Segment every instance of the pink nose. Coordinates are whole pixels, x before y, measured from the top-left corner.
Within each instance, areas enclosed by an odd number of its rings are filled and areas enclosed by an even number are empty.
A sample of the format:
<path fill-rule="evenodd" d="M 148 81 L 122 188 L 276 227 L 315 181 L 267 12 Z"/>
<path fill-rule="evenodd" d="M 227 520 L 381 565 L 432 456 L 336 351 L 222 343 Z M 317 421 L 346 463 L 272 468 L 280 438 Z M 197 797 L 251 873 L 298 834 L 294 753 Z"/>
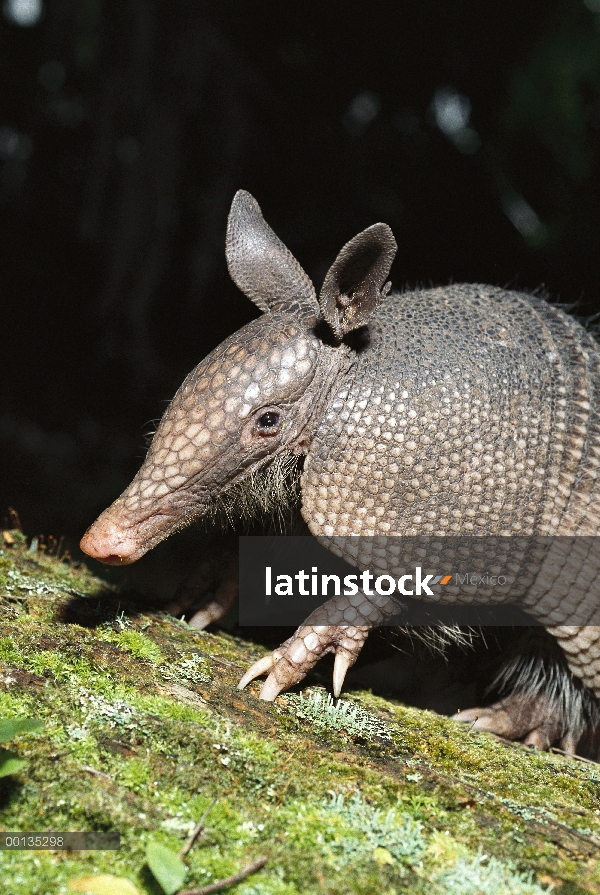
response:
<path fill-rule="evenodd" d="M 115 525 L 101 516 L 86 532 L 81 540 L 80 545 L 82 551 L 91 557 L 107 564 L 119 565 L 133 563 L 144 551 L 140 551 L 139 545 L 134 539 L 123 532 Z"/>

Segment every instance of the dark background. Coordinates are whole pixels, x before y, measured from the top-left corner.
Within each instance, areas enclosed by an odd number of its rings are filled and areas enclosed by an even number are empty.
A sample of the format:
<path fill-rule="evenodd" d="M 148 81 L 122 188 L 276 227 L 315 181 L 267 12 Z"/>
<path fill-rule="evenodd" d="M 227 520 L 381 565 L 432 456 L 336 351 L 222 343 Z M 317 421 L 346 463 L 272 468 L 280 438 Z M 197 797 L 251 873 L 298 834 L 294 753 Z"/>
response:
<path fill-rule="evenodd" d="M 587 317 L 600 309 L 600 0 L 506 0 L 502 4 L 475 0 L 345 3 L 172 0 L 165 4 L 146 0 L 4 0 L 0 17 L 0 348 L 0 517 L 14 507 L 27 534 L 64 536 L 72 549 L 89 523 L 128 484 L 144 453 L 144 437 L 187 372 L 218 342 L 257 313 L 228 279 L 224 255 L 226 216 L 234 191 L 244 187 L 257 197 L 269 222 L 319 284 L 341 245 L 359 230 L 381 219 L 392 226 L 400 248 L 391 274 L 395 287 L 466 280 L 533 289 L 543 284 L 550 295 Z M 171 588 L 166 552 L 142 562 L 157 590 Z"/>

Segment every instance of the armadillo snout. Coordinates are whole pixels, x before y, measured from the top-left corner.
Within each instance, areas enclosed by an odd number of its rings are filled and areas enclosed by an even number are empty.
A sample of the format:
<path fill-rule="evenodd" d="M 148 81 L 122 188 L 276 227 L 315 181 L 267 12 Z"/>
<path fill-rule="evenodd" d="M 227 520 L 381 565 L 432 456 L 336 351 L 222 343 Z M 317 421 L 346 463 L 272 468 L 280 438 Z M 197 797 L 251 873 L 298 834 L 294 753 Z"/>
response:
<path fill-rule="evenodd" d="M 129 531 L 110 517 L 110 507 L 88 529 L 81 540 L 80 545 L 82 551 L 91 557 L 106 564 L 117 565 L 133 563 L 143 555 L 146 551 L 137 538 Z"/>

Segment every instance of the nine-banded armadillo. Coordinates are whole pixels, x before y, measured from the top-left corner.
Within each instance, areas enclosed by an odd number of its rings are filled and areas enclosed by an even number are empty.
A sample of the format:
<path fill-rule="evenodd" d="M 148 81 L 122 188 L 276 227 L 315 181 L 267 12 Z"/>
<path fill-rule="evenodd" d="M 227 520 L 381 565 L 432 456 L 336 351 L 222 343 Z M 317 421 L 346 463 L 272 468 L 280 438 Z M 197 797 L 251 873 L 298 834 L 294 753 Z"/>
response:
<path fill-rule="evenodd" d="M 307 275 L 266 223 L 255 200 L 241 190 L 234 198 L 228 222 L 226 254 L 232 280 L 264 313 L 220 344 L 185 380 L 158 426 L 144 464 L 128 488 L 87 531 L 80 545 L 87 554 L 107 563 L 132 563 L 177 529 L 252 486 L 259 470 L 290 469 L 289 458 L 304 457 L 300 478 L 301 512 L 311 532 L 325 542 L 364 536 L 597 535 L 600 531 L 600 348 L 582 326 L 540 297 L 487 286 L 461 285 L 389 295 L 387 277 L 397 246 L 387 225 L 374 224 L 345 245 L 327 274 L 318 299 Z M 521 604 L 559 642 L 562 659 L 521 655 L 511 660 L 513 692 L 488 708 L 462 712 L 461 719 L 543 748 L 556 741 L 572 752 L 586 727 L 595 725 L 595 697 L 600 698 L 600 634 L 593 608 L 577 626 L 560 608 L 525 596 Z M 251 667 L 239 686 L 268 671 L 260 697 L 269 700 L 301 679 L 325 652 L 335 652 L 334 691 L 339 694 L 347 668 L 355 661 L 370 628 L 384 619 L 389 608 L 366 597 L 349 616 L 340 597 L 325 626 L 310 618 L 280 649 Z M 215 573 L 208 562 L 194 578 L 197 592 L 222 579 L 213 601 L 193 618 L 198 628 L 226 612 L 235 590 L 235 573 Z M 593 582 L 583 596 L 594 601 Z"/>

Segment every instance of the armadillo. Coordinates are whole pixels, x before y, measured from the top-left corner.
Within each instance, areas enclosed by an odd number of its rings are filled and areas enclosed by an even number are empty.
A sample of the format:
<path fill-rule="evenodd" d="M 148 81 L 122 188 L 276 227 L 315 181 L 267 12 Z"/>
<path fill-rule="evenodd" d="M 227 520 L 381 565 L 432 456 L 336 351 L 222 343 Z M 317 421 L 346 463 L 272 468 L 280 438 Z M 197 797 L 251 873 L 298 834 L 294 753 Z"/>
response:
<path fill-rule="evenodd" d="M 600 348 L 585 328 L 542 296 L 482 285 L 467 284 L 393 293 L 387 278 L 397 247 L 390 227 L 377 222 L 347 242 L 330 268 L 318 296 L 308 275 L 267 224 L 254 197 L 240 190 L 234 198 L 228 221 L 226 255 L 231 279 L 264 313 L 225 340 L 188 375 L 158 425 L 144 463 L 126 491 L 89 527 L 80 544 L 85 553 L 106 563 L 130 563 L 194 519 L 208 515 L 230 495 L 243 493 L 262 471 L 298 468 L 300 512 L 311 533 L 325 543 L 349 544 L 358 536 L 593 536 L 600 533 Z M 560 647 L 549 666 L 547 656 L 519 655 L 505 676 L 513 688 L 490 706 L 461 712 L 459 719 L 544 749 L 556 742 L 571 753 L 596 719 L 600 687 L 600 626 L 594 605 L 574 626 L 572 614 L 530 593 L 520 603 Z M 335 653 L 333 691 L 339 696 L 347 670 L 355 661 L 370 629 L 384 620 L 390 607 L 364 596 L 349 616 L 341 597 L 324 624 L 310 617 L 286 643 L 248 669 L 239 687 L 268 672 L 260 696 L 268 701 L 300 681 L 325 652 Z M 235 592 L 235 565 L 207 563 L 197 572 L 190 593 L 205 590 L 218 579 L 214 598 L 191 622 L 199 628 L 225 614 Z M 594 581 L 583 596 L 595 603 Z M 355 553 L 348 549 L 343 557 L 355 564 Z"/>

